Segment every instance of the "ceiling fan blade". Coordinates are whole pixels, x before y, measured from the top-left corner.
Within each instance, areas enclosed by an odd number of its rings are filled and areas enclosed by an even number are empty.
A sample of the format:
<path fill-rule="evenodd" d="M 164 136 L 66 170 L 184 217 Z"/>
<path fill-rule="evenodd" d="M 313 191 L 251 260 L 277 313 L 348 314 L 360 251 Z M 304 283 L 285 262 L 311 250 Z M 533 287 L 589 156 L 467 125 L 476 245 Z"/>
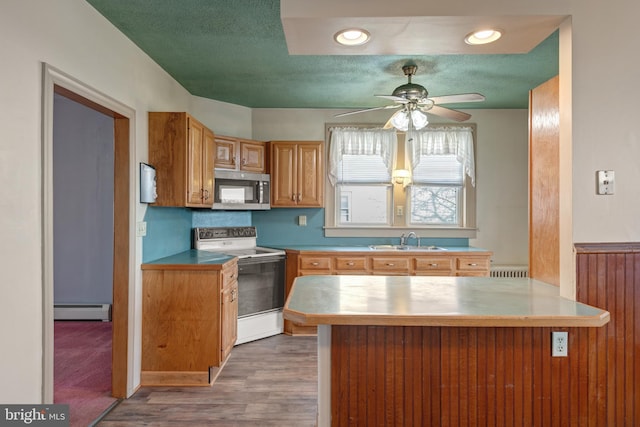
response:
<path fill-rule="evenodd" d="M 401 105 L 386 105 L 388 106 L 370 108 L 358 110 L 337 114 L 333 117 L 341 117 L 349 115 L 355 114 L 372 111 L 386 109 L 392 109 L 401 107 Z"/>
<path fill-rule="evenodd" d="M 460 122 L 468 120 L 471 116 L 471 115 L 463 112 L 436 105 L 432 106 L 427 112 L 435 115 Z"/>
<path fill-rule="evenodd" d="M 437 104 L 457 103 L 470 102 L 480 102 L 485 100 L 484 96 L 478 93 L 468 93 L 466 94 L 444 95 L 445 96 L 428 97 L 432 100 Z"/>
<path fill-rule="evenodd" d="M 409 102 L 409 100 L 405 98 L 392 95 L 374 95 L 377 97 L 388 99 L 398 103 L 405 104 Z"/>

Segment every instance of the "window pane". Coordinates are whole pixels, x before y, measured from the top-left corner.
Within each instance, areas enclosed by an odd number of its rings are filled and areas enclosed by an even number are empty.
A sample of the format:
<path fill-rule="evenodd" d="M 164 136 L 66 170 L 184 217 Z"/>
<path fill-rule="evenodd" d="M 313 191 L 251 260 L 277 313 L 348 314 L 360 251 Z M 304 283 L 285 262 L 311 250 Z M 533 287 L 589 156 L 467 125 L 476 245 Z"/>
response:
<path fill-rule="evenodd" d="M 359 182 L 382 183 L 386 183 L 391 181 L 391 176 L 380 155 L 347 155 L 343 155 L 338 167 L 338 181 L 343 182 Z"/>
<path fill-rule="evenodd" d="M 419 183 L 442 184 L 453 184 L 462 185 L 464 178 L 463 165 L 457 159 L 455 155 L 424 155 L 420 157 L 420 161 L 413 171 L 413 182 Z"/>
<path fill-rule="evenodd" d="M 412 185 L 410 189 L 410 224 L 459 225 L 458 207 L 460 191 L 460 187 L 439 186 Z"/>
<path fill-rule="evenodd" d="M 391 190 L 393 188 L 389 185 L 377 185 L 355 184 L 351 185 L 343 184 L 336 185 L 336 194 L 340 209 L 338 221 L 340 225 L 390 225 Z"/>

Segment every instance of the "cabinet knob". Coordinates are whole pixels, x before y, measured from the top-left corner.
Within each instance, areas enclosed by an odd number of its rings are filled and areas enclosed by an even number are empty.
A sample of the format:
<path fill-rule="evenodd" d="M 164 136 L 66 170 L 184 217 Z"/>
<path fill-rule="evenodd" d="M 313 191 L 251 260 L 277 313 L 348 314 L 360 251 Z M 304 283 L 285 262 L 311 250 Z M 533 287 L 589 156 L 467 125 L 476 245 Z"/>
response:
<path fill-rule="evenodd" d="M 431 267 L 436 267 L 439 265 L 436 263 L 432 263 L 428 265 Z"/>
<path fill-rule="evenodd" d="M 474 267 L 479 265 L 476 263 L 469 263 L 468 266 L 471 266 Z"/>
<path fill-rule="evenodd" d="M 387 266 L 395 266 L 395 264 L 393 263 L 386 263 Z"/>
<path fill-rule="evenodd" d="M 237 297 L 237 292 L 236 290 L 232 290 L 231 295 L 231 302 L 235 301 Z"/>
<path fill-rule="evenodd" d="M 356 264 L 353 262 L 347 262 L 347 265 L 349 266 L 353 266 Z"/>
<path fill-rule="evenodd" d="M 297 197 L 297 201 L 300 202 L 301 202 L 302 196 L 301 198 L 301 193 L 298 193 Z"/>
<path fill-rule="evenodd" d="M 314 266 L 318 266 L 320 264 L 317 262 L 312 262 L 311 264 Z"/>
<path fill-rule="evenodd" d="M 293 195 L 292 193 L 292 197 L 291 199 L 294 203 L 296 201 L 296 197 L 295 193 Z"/>
<path fill-rule="evenodd" d="M 245 158 L 243 158 L 242 161 L 242 165 L 246 165 L 247 162 Z"/>

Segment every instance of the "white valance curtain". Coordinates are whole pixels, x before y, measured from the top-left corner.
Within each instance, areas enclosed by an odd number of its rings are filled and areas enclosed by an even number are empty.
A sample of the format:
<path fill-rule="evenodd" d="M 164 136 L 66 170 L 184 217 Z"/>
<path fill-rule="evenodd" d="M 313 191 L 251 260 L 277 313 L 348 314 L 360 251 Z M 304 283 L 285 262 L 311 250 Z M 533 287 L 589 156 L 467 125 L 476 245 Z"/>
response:
<path fill-rule="evenodd" d="M 390 177 L 391 175 L 397 147 L 397 135 L 395 129 L 386 130 L 379 128 L 334 127 L 330 129 L 331 134 L 329 156 L 329 179 L 332 185 L 335 185 L 338 175 L 338 167 L 343 155 L 379 155 L 388 171 Z"/>
<path fill-rule="evenodd" d="M 458 127 L 449 126 L 445 127 L 430 127 L 419 130 L 411 130 L 406 133 L 406 152 L 413 171 L 418 165 L 422 156 L 455 155 L 457 160 L 462 164 L 464 172 L 470 179 L 473 186 L 475 186 L 475 170 L 473 140 L 473 129 L 470 127 Z"/>

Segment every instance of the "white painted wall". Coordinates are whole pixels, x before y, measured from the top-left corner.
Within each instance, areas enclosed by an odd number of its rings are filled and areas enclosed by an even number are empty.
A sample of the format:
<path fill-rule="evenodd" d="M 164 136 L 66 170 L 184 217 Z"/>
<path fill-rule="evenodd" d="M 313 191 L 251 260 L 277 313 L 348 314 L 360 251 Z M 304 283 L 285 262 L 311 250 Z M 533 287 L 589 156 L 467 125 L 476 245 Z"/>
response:
<path fill-rule="evenodd" d="M 467 110 L 472 116 L 468 123 L 477 123 L 476 173 L 477 177 L 477 223 L 479 227 L 476 239 L 469 240 L 471 245 L 494 251 L 493 264 L 528 264 L 528 200 L 527 187 L 528 115 L 527 110 Z M 288 140 L 325 140 L 325 123 L 353 123 L 362 122 L 380 125 L 385 123 L 391 113 L 380 111 L 338 118 L 334 115 L 345 110 L 311 109 L 300 110 L 280 109 L 253 109 L 253 126 L 254 139 L 263 140 L 281 139 Z M 430 116 L 430 122 L 437 123 L 443 120 Z"/>
<path fill-rule="evenodd" d="M 41 175 L 42 63 L 46 62 L 136 111 L 135 126 L 136 164 L 147 158 L 147 111 L 189 111 L 209 126 L 219 124 L 214 118 L 200 116 L 190 110 L 192 101 L 198 111 L 205 111 L 213 117 L 225 117 L 225 125 L 228 130 L 243 129 L 250 133 L 249 111 L 239 108 L 243 113 L 227 117 L 228 104 L 204 100 L 194 101 L 190 94 L 83 0 L 4 0 L 0 9 L 0 52 L 3 66 L 0 72 L 0 127 L 4 136 L 0 139 L 0 262 L 0 344 L 0 403 L 40 403 L 42 398 L 43 310 L 42 303 L 43 285 L 41 209 L 42 201 Z M 141 239 L 138 238 L 135 253 L 137 307 L 139 307 L 140 285 Z M 138 309 L 135 318 L 135 353 L 139 362 L 140 346 L 140 314 Z M 146 206 L 136 204 L 136 220 L 142 220 Z M 134 378 L 139 378 L 139 364 L 134 371 Z"/>

